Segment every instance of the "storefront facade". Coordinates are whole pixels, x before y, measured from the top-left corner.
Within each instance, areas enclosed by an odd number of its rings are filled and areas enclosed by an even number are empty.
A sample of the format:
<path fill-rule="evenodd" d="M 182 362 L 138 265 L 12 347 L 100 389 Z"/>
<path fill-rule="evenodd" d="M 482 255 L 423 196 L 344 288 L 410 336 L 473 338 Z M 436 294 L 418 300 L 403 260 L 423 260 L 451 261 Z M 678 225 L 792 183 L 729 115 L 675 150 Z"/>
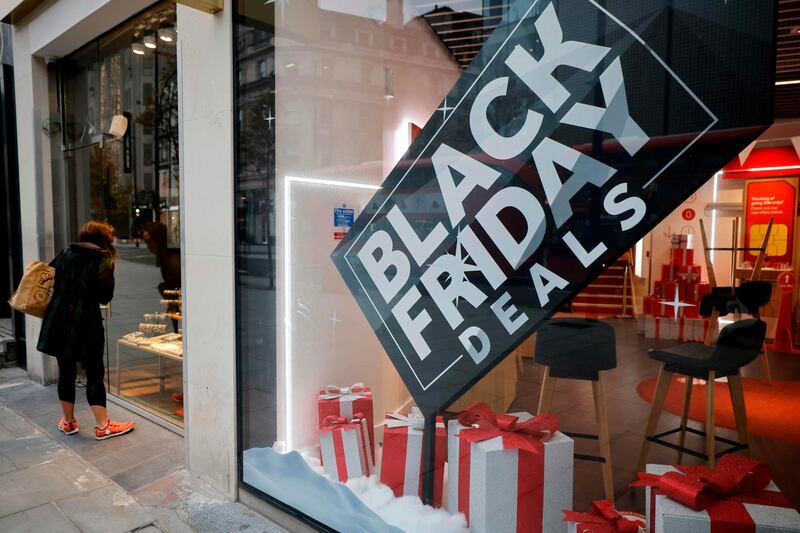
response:
<path fill-rule="evenodd" d="M 636 387 L 652 368 L 624 361 L 621 352 L 670 341 L 659 305 L 672 298 L 673 235 L 693 235 L 692 281 L 708 283 L 698 220 L 705 220 L 709 248 L 755 248 L 767 222 L 752 218 L 733 239 L 730 220 L 744 218 L 742 168 L 722 169 L 754 140 L 789 147 L 800 128 L 764 132 L 772 121 L 774 21 L 763 7 L 666 8 L 598 7 L 594 1 L 509 9 L 506 2 L 308 1 L 169 2 L 101 0 L 76 7 L 71 2 L 0 2 L 1 13 L 13 26 L 23 259 L 50 258 L 91 218 L 114 224 L 120 253 L 117 294 L 107 316 L 109 389 L 120 401 L 184 433 L 188 468 L 231 499 L 241 499 L 293 530 L 358 526 L 367 531 L 462 531 L 466 527 L 464 465 L 455 463 L 459 439 L 433 427 L 438 414 L 453 428 L 456 414 L 478 400 L 494 411 L 537 414 L 545 399 L 532 331 L 554 312 L 610 319 L 618 339 L 609 399 L 637 412 L 599 440 L 611 449 L 618 496 L 622 477 L 635 474 L 629 432 L 646 424 Z M 610 456 L 608 470 L 591 461 L 575 462 L 575 482 L 558 485 L 540 520 L 552 520 L 555 507 L 585 510 L 591 499 L 614 496 Z M 729 87 L 738 82 L 734 69 L 687 55 L 681 45 L 696 37 L 701 14 L 724 28 L 715 39 L 692 43 L 706 53 L 741 54 L 758 89 L 746 94 L 709 92 L 703 67 Z M 580 72 L 545 89 L 526 77 L 539 54 L 562 41 L 590 43 L 567 66 Z M 788 174 L 794 197 L 766 268 L 798 274 L 797 243 L 797 175 Z M 507 214 L 492 196 L 512 186 L 539 196 L 540 232 L 523 212 L 520 193 L 502 196 L 524 219 Z M 357 480 L 331 435 L 361 432 L 360 466 L 375 477 Z M 516 498 L 499 496 L 488 511 L 475 502 L 468 513 L 474 529 L 516 509 Z M 756 258 L 723 262 L 719 251 L 713 263 L 720 287 L 746 277 Z M 47 385 L 56 378 L 53 362 L 28 343 L 28 375 Z M 548 446 L 565 472 L 573 469 L 573 441 L 560 433 Z M 592 402 L 598 389 L 555 402 L 562 426 L 583 434 L 559 414 Z M 364 409 L 364 422 L 328 419 L 327 405 L 354 401 L 351 418 Z M 638 196 L 610 178 L 616 173 L 641 187 L 664 176 L 671 181 Z M 394 471 L 402 460 L 436 465 L 429 477 Z M 490 65 L 508 41 L 518 44 L 504 74 Z M 128 131 L 116 139 L 103 137 L 116 114 L 128 118 Z M 781 304 L 777 299 L 764 315 L 773 338 Z M 423 498 L 403 500 L 390 472 Z M 559 196 L 563 183 L 582 172 L 585 185 Z M 527 147 L 537 161 L 538 175 L 516 159 Z M 425 149 L 437 142 L 451 151 L 443 163 Z M 392 239 L 362 254 L 359 250 L 383 231 Z M 485 86 L 485 72 L 497 77 L 482 100 L 469 91 Z M 566 147 L 560 159 L 534 147 L 548 143 Z M 450 168 L 451 196 L 439 191 L 443 167 Z M 520 140 L 536 121 L 551 133 Z M 484 162 L 494 157 L 496 174 L 509 173 L 501 188 Z M 395 289 L 403 275 L 411 276 L 421 289 Z M 733 49 L 724 39 L 741 30 L 747 37 Z M 412 429 L 419 432 L 419 459 L 410 453 Z M 26 320 L 26 338 L 38 337 L 38 321 Z M 392 430 L 405 430 L 402 458 Z M 668 76 L 635 76 L 667 65 Z M 789 326 L 796 336 L 797 312 L 792 299 Z M 538 177 L 548 156 L 550 184 Z M 433 263 L 450 277 L 425 273 Z M 533 23 L 543 16 L 556 33 Z M 507 94 L 522 104 L 499 104 Z M 496 205 L 493 219 L 479 208 Z M 566 15 L 586 9 L 586 19 Z"/>

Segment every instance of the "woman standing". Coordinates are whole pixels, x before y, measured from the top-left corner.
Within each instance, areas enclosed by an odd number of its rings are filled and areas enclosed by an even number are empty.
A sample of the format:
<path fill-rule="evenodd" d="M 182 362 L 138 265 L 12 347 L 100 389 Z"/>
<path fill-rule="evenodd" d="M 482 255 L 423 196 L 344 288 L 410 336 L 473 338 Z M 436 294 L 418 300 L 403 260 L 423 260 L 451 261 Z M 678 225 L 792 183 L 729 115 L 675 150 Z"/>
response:
<path fill-rule="evenodd" d="M 96 420 L 95 439 L 102 440 L 125 434 L 134 429 L 134 422 L 118 422 L 109 420 L 106 405 L 106 391 L 104 385 L 104 365 L 103 358 L 105 337 L 100 308 L 100 304 L 106 304 L 112 299 L 114 290 L 114 267 L 116 252 L 112 244 L 114 233 L 113 227 L 103 222 L 89 221 L 80 229 L 79 242 L 73 243 L 63 251 L 50 263 L 56 270 L 54 292 L 43 321 L 37 349 L 57 358 L 59 369 L 58 392 L 64 414 L 59 423 L 58 429 L 68 435 L 78 433 L 78 425 L 74 415 L 75 393 L 75 382 L 77 374 L 77 363 L 81 364 L 87 379 L 86 391 L 87 399 Z"/>

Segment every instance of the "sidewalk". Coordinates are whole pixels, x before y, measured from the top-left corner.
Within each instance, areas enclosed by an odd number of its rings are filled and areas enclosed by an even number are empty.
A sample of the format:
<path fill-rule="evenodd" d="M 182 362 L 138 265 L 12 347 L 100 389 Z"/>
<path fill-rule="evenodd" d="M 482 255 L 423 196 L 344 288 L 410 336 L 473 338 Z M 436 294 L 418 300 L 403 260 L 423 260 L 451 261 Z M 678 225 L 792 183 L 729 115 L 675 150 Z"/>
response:
<path fill-rule="evenodd" d="M 132 531 L 147 533 L 170 532 L 255 532 L 278 533 L 285 531 L 240 503 L 227 502 L 206 485 L 190 476 L 183 467 L 183 440 L 178 436 L 113 404 L 108 405 L 112 417 L 137 420 L 137 429 L 131 434 L 107 441 L 95 441 L 92 436 L 91 416 L 80 389 L 75 415 L 82 425 L 80 435 L 67 436 L 57 432 L 56 423 L 60 417 L 56 386 L 43 387 L 29 381 L 24 371 L 17 369 L 2 369 L 0 373 L 0 531 L 7 533 L 42 531 L 57 533 L 120 533 Z"/>

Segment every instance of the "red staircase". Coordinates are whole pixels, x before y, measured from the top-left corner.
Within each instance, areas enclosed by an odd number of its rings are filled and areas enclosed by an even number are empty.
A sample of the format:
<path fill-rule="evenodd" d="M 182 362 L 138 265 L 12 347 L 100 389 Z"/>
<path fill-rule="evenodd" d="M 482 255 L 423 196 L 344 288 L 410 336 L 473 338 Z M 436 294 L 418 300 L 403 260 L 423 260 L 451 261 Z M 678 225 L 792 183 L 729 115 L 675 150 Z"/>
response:
<path fill-rule="evenodd" d="M 612 265 L 572 300 L 571 312 L 585 315 L 602 317 L 619 315 L 623 313 L 623 298 L 625 269 L 627 262 L 625 255 Z M 632 293 L 630 285 L 627 290 L 627 305 L 626 313 L 631 315 L 633 303 Z"/>

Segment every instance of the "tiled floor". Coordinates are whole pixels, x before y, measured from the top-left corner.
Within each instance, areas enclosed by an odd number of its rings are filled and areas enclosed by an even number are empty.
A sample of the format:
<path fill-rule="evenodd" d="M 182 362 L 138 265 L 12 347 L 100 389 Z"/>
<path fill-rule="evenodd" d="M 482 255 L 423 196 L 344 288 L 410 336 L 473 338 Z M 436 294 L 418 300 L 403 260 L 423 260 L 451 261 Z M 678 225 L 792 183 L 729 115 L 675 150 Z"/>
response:
<path fill-rule="evenodd" d="M 45 388 L 28 381 L 24 371 L 16 369 L 0 369 L 0 530 L 4 533 L 52 532 L 61 533 L 185 533 L 198 532 L 231 533 L 245 530 L 266 533 L 286 533 L 283 529 L 239 503 L 226 501 L 215 491 L 183 469 L 182 438 L 140 418 L 135 432 L 118 439 L 100 442 L 93 440 L 86 407 L 78 410 L 79 420 L 87 420 L 79 435 L 66 436 L 58 432 L 53 424 L 51 405 L 57 405 L 54 386 Z M 122 418 L 133 418 L 132 414 L 112 405 L 111 414 Z"/>
<path fill-rule="evenodd" d="M 92 435 L 94 423 L 82 389 L 77 390 L 76 417 L 81 427 L 80 435 L 67 436 L 55 430 L 62 415 L 55 386 L 43 387 L 28 381 L 24 371 L 18 369 L 20 384 L 0 389 L 0 399 L 16 412 L 49 431 L 57 443 L 71 449 L 125 489 L 134 490 L 182 468 L 184 464 L 184 442 L 182 437 L 109 402 L 109 413 L 112 418 L 136 420 L 137 427 L 130 435 L 107 441 L 96 441 Z"/>
<path fill-rule="evenodd" d="M 636 387 L 642 380 L 657 375 L 658 365 L 646 356 L 648 348 L 673 345 L 676 341 L 662 341 L 647 339 L 636 333 L 634 320 L 609 319 L 616 331 L 617 355 L 617 368 L 606 373 L 606 385 L 614 481 L 618 508 L 644 512 L 644 489 L 627 489 L 628 484 L 635 478 L 635 467 L 649 410 L 649 404 L 637 396 Z M 769 463 L 773 468 L 773 477 L 776 483 L 787 495 L 796 507 L 800 508 L 800 446 L 751 434 L 751 456 Z M 553 399 L 553 412 L 559 416 L 563 430 L 582 433 L 596 433 L 595 415 L 590 382 L 559 380 Z M 575 460 L 574 509 L 587 510 L 590 500 L 604 498 L 600 463 Z M 511 410 L 537 412 L 542 368 L 526 357 L 523 372 L 520 376 L 516 398 Z M 770 358 L 774 379 L 791 380 L 800 379 L 800 357 L 783 354 L 774 354 Z M 676 452 L 653 444 L 647 462 L 673 464 L 676 460 Z M 576 441 L 576 453 L 597 454 L 597 441 Z M 664 430 L 679 426 L 679 418 L 665 411 L 660 419 L 660 427 Z M 761 365 L 757 362 L 745 368 L 743 374 L 747 377 L 761 377 Z M 687 445 L 701 451 L 705 443 L 698 437 L 687 435 Z M 735 432 L 718 428 L 718 435 L 735 439 Z M 695 464 L 700 461 L 685 455 L 685 464 Z M 799 417 L 786 423 L 800 423 Z M 701 424 L 691 423 L 695 427 L 702 430 Z"/>

